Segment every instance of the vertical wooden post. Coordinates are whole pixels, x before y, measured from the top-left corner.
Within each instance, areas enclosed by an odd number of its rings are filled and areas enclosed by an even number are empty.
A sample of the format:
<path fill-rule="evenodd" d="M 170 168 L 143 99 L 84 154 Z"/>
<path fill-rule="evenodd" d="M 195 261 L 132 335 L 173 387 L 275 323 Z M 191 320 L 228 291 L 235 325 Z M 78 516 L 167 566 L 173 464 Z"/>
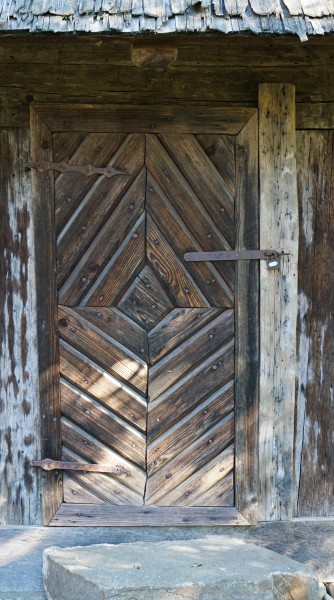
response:
<path fill-rule="evenodd" d="M 259 414 L 259 473 L 260 501 L 259 519 L 265 521 L 290 519 L 292 515 L 294 415 L 296 369 L 297 274 L 298 264 L 298 215 L 296 159 L 295 106 L 295 90 L 292 84 L 260 84 L 259 89 L 259 154 L 260 176 L 260 247 L 288 251 L 290 256 L 282 260 L 280 270 L 268 271 L 265 263 L 261 261 L 260 280 L 260 389 Z"/>
<path fill-rule="evenodd" d="M 29 159 L 29 144 L 30 138 L 28 129 L 2 129 L 0 133 L 0 242 L 1 246 L 0 259 L 0 461 L 0 525 L 29 524 L 41 524 L 41 474 L 30 466 L 30 460 L 40 456 L 40 427 L 38 381 L 37 332 L 36 313 L 34 229 L 33 218 L 33 206 L 30 175 L 23 166 Z"/>

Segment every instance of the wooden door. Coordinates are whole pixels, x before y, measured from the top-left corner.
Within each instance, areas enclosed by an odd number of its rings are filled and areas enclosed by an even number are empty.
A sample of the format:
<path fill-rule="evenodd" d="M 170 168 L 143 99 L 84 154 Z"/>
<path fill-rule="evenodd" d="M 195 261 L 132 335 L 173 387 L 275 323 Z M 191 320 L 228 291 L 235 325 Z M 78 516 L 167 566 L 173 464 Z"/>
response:
<path fill-rule="evenodd" d="M 234 265 L 229 263 L 185 263 L 183 253 L 193 250 L 229 249 L 234 247 L 235 150 L 233 137 L 226 135 L 92 133 L 54 134 L 54 161 L 67 160 L 73 164 L 109 165 L 125 173 L 111 178 L 73 173 L 60 174 L 55 181 L 56 201 L 59 349 L 60 355 L 63 459 L 82 462 L 106 463 L 123 467 L 124 473 L 118 476 L 96 473 L 67 473 L 64 482 L 64 501 L 83 503 L 108 503 L 121 505 L 232 506 L 234 501 Z"/>

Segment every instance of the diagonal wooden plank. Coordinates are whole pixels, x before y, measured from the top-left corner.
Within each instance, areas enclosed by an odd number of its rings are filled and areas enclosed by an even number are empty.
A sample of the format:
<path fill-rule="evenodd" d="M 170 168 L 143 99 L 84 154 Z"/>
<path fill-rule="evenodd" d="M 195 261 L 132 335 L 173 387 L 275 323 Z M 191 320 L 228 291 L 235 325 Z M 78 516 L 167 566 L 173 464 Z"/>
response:
<path fill-rule="evenodd" d="M 72 214 L 59 234 L 57 240 L 57 262 L 58 282 L 62 284 L 80 258 L 82 254 L 89 246 L 120 200 L 127 191 L 142 169 L 144 162 L 144 140 L 142 135 L 133 134 L 128 136 L 109 163 L 112 166 L 128 173 L 128 175 L 119 175 L 111 179 L 101 176 L 93 183 L 77 208 Z"/>
<path fill-rule="evenodd" d="M 219 480 L 211 487 L 203 492 L 200 496 L 196 498 L 195 505 L 204 507 L 225 506 L 234 506 L 234 472 L 232 471 L 221 480 Z"/>
<path fill-rule="evenodd" d="M 234 446 L 231 445 L 218 455 L 211 461 L 162 498 L 156 504 L 162 506 L 196 506 L 196 500 L 201 498 L 202 495 L 214 485 L 223 480 L 225 476 L 229 474 L 232 470 L 234 465 Z"/>
<path fill-rule="evenodd" d="M 147 259 L 151 267 L 167 290 L 175 306 L 189 306 L 200 307 L 209 305 L 208 301 L 190 274 L 167 241 L 151 217 L 147 214 L 146 241 L 146 247 Z"/>
<path fill-rule="evenodd" d="M 64 380 L 61 380 L 61 406 L 62 414 L 75 423 L 122 456 L 140 467 L 145 469 L 146 461 L 146 439 L 144 435 L 91 398 Z"/>
<path fill-rule="evenodd" d="M 105 501 L 99 497 L 95 490 L 94 491 L 85 489 L 78 481 L 65 472 L 63 475 L 63 502 L 66 503 L 92 504 L 94 505 L 105 504 Z"/>
<path fill-rule="evenodd" d="M 120 298 L 136 276 L 144 266 L 145 262 L 145 213 L 143 213 L 106 266 L 91 288 L 81 301 L 82 305 L 91 306 L 109 306 L 117 303 Z"/>
<path fill-rule="evenodd" d="M 59 303 L 71 306 L 77 306 L 89 288 L 95 281 L 107 263 L 112 257 L 117 250 L 119 246 L 135 224 L 142 213 L 144 209 L 146 173 L 142 170 L 117 205 L 115 209 L 91 243 L 87 250 L 84 252 L 79 261 L 64 283 L 59 291 Z"/>
<path fill-rule="evenodd" d="M 79 173 L 63 174 L 57 178 L 55 189 L 55 207 L 56 229 L 57 233 L 59 233 L 68 220 L 96 180 L 97 176 L 88 177 Z M 105 134 L 107 133 L 89 133 L 84 138 L 80 145 L 70 159 L 70 164 L 83 164 L 90 163 L 94 166 L 106 166 L 127 136 L 123 133 Z"/>
<path fill-rule="evenodd" d="M 142 326 L 148 331 L 154 327 L 173 307 L 172 303 L 149 266 L 147 264 L 133 282 L 119 302 L 117 307 L 130 318 Z"/>
<path fill-rule="evenodd" d="M 163 320 L 158 323 L 154 329 L 150 331 L 148 336 L 149 342 L 149 350 L 150 364 L 154 364 L 181 343 L 195 333 L 199 329 L 215 317 L 221 312 L 218 308 L 174 308 Z"/>
<path fill-rule="evenodd" d="M 55 132 L 52 138 L 53 160 L 54 162 L 58 162 L 64 160 L 69 161 L 72 156 L 78 148 L 87 134 L 84 132 Z"/>
<path fill-rule="evenodd" d="M 58 310 L 59 326 L 59 336 L 73 346 L 108 372 L 127 384 L 145 394 L 147 389 L 147 367 L 146 363 L 133 354 L 126 348 L 107 335 L 103 331 L 84 319 L 82 314 L 69 308 L 60 306 Z"/>
<path fill-rule="evenodd" d="M 61 376 L 81 390 L 93 397 L 100 403 L 114 412 L 119 416 L 141 431 L 146 431 L 146 411 L 147 403 L 145 399 L 100 367 L 86 356 L 62 340 L 60 340 L 60 370 Z"/>
<path fill-rule="evenodd" d="M 162 466 L 166 464 L 222 419 L 234 409 L 234 381 L 232 380 L 225 385 L 184 417 L 177 421 L 174 425 L 147 447 L 147 466 L 148 474 L 152 475 Z"/>
<path fill-rule="evenodd" d="M 234 372 L 234 340 L 233 339 L 189 373 L 181 380 L 148 405 L 148 439 L 150 443 L 169 428 L 183 416 L 189 412 L 227 382 L 233 378 Z"/>
<path fill-rule="evenodd" d="M 150 172 L 147 178 L 148 183 L 146 204 L 148 213 L 170 245 L 177 256 L 189 274 L 194 280 L 212 306 L 223 307 L 231 307 L 233 304 L 233 273 L 228 265 L 224 274 L 225 278 L 218 272 L 216 267 L 211 263 L 197 263 L 185 262 L 183 257 L 185 253 L 191 251 L 202 250 L 202 247 L 183 221 L 180 216 L 156 181 L 155 181 Z"/>
<path fill-rule="evenodd" d="M 79 485 L 83 489 L 94 494 L 104 502 L 119 505 L 143 505 L 143 495 L 137 493 L 124 485 L 120 478 L 117 479 L 101 473 L 77 472 L 68 472 L 69 477 Z M 63 460 L 82 462 L 82 457 L 75 452 L 71 451 L 63 446 Z M 79 503 L 83 502 L 81 495 L 77 494 L 68 501 Z M 65 494 L 67 492 L 65 483 Z"/>
<path fill-rule="evenodd" d="M 229 230 L 229 237 L 227 239 L 211 217 L 204 206 L 157 137 L 152 135 L 147 135 L 147 149 L 145 161 L 149 170 L 164 192 L 170 200 L 198 241 L 205 250 L 221 248 L 228 250 L 234 245 L 234 232 Z"/>
<path fill-rule="evenodd" d="M 233 194 L 235 193 L 236 176 L 235 173 L 235 150 L 236 140 L 235 136 L 202 134 L 195 136 L 208 156 L 217 169 L 224 181 L 226 186 L 228 186 Z"/>
<path fill-rule="evenodd" d="M 232 244 L 234 243 L 234 191 L 227 186 L 212 162 L 195 137 L 191 135 L 172 133 L 168 133 L 159 135 L 159 139 L 167 150 L 180 171 L 188 182 L 212 219 L 227 240 Z"/>
<path fill-rule="evenodd" d="M 216 318 L 153 366 L 150 370 L 149 375 L 149 401 L 152 401 L 175 383 L 188 372 L 193 369 L 209 355 L 214 352 L 233 337 L 234 333 L 234 311 L 230 309 L 225 311 Z"/>
<path fill-rule="evenodd" d="M 148 343 L 146 331 L 120 311 L 114 307 L 109 308 L 105 307 L 77 307 L 76 312 L 84 317 L 88 321 L 103 331 L 121 344 L 126 340 L 126 347 L 144 361 L 148 362 Z"/>
<path fill-rule="evenodd" d="M 194 442 L 187 447 L 173 459 L 148 478 L 146 487 L 145 500 L 147 504 L 154 504 L 161 503 L 162 499 L 185 482 L 190 479 L 192 475 L 201 469 L 217 456 L 221 451 L 232 443 L 234 438 L 234 414 L 232 413 L 219 422 Z M 208 479 L 212 476 L 209 469 Z"/>
<path fill-rule="evenodd" d="M 68 449 L 79 454 L 82 458 L 81 462 L 87 462 L 108 464 L 122 466 L 127 472 L 127 476 L 122 478 L 122 483 L 130 488 L 142 496 L 146 483 L 146 471 L 126 459 L 118 453 L 109 448 L 99 440 L 94 437 L 74 423 L 62 416 L 61 424 L 62 440 L 63 445 Z"/>

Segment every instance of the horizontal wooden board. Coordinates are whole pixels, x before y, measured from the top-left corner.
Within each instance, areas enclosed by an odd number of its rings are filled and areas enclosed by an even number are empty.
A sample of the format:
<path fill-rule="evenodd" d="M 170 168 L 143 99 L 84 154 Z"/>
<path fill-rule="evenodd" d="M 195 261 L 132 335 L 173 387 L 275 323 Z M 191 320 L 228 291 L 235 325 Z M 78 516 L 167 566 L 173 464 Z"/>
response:
<path fill-rule="evenodd" d="M 112 506 L 107 504 L 93 505 L 63 503 L 49 524 L 51 526 L 83 526 L 126 527 L 130 526 L 143 527 L 151 526 L 158 527 L 185 526 L 246 526 L 250 524 L 234 507 L 207 507 L 152 507 Z"/>
<path fill-rule="evenodd" d="M 334 102 L 319 102 L 317 103 L 313 103 L 297 104 L 296 119 L 296 128 L 301 130 L 308 129 L 334 129 Z"/>
<path fill-rule="evenodd" d="M 34 104 L 33 109 L 37 111 L 53 132 L 62 131 L 113 132 L 129 132 L 160 133 L 177 131 L 181 133 L 219 133 L 237 134 L 243 127 L 255 112 L 254 108 L 224 107 L 216 107 L 194 108 L 190 112 L 187 106 L 156 106 L 128 105 L 74 104 L 55 104 L 48 106 L 41 104 Z"/>

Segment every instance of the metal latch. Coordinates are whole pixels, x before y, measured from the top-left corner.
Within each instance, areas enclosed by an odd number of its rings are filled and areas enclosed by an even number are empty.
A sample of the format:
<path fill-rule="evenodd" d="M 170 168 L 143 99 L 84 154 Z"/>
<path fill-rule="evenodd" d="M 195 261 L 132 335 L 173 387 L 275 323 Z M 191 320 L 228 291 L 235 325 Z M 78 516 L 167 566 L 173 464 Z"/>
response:
<path fill-rule="evenodd" d="M 256 260 L 267 260 L 267 266 L 269 270 L 278 269 L 280 265 L 280 258 L 289 255 L 289 253 L 269 249 L 267 250 L 253 250 L 221 251 L 204 252 L 202 251 L 184 253 L 184 260 L 187 262 L 220 261 Z"/>
<path fill-rule="evenodd" d="M 114 466 L 103 464 L 82 463 L 61 461 L 55 461 L 51 459 L 45 459 L 40 461 L 36 460 L 33 460 L 30 462 L 31 466 L 40 467 L 46 471 L 59 470 L 71 470 L 91 472 L 98 472 L 109 473 L 118 476 L 126 475 L 130 475 L 130 472 L 122 466 L 118 465 Z"/>
<path fill-rule="evenodd" d="M 116 175 L 125 175 L 129 176 L 129 173 L 116 169 L 111 166 L 103 167 L 95 167 L 91 164 L 77 165 L 70 164 L 66 161 L 56 162 L 49 162 L 41 161 L 35 163 L 31 162 L 27 163 L 24 167 L 31 169 L 36 169 L 37 171 L 42 173 L 46 171 L 56 171 L 63 174 L 65 173 L 72 172 L 80 173 L 87 176 L 98 175 L 102 175 L 108 178 L 114 177 Z"/>

